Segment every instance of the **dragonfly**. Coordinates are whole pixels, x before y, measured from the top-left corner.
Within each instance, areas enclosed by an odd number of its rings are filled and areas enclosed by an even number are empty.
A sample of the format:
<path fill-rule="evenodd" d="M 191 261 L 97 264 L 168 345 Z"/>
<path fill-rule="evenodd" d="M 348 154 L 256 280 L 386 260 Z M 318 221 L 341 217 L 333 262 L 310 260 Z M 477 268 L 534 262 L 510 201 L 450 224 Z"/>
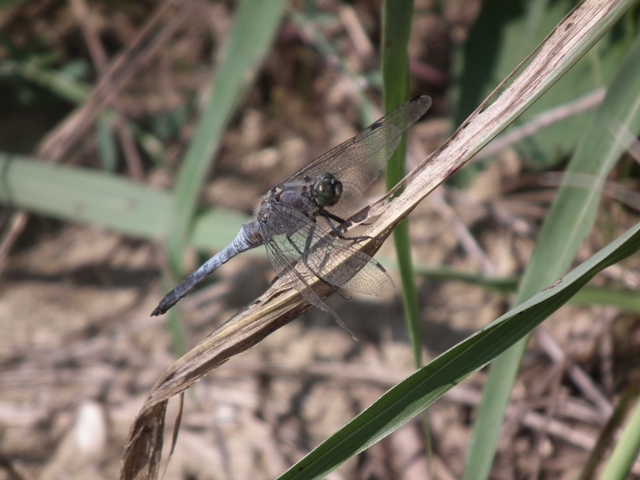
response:
<path fill-rule="evenodd" d="M 253 220 L 243 224 L 235 239 L 226 247 L 208 260 L 165 296 L 150 315 L 155 316 L 165 313 L 207 276 L 240 253 L 264 245 L 276 275 L 285 282 L 284 286 L 296 289 L 308 303 L 330 314 L 342 325 L 343 323 L 310 286 L 309 282 L 316 277 L 339 293 L 344 289 L 375 296 L 381 296 L 389 283 L 393 283 L 388 273 L 377 261 L 357 249 L 357 243 L 370 238 L 366 236 L 348 237 L 344 232 L 345 221 L 355 210 L 361 197 L 382 171 L 398 145 L 404 132 L 427 112 L 433 100 L 427 96 L 420 96 L 409 101 L 373 123 L 359 134 L 325 153 L 273 188 L 263 197 Z"/>

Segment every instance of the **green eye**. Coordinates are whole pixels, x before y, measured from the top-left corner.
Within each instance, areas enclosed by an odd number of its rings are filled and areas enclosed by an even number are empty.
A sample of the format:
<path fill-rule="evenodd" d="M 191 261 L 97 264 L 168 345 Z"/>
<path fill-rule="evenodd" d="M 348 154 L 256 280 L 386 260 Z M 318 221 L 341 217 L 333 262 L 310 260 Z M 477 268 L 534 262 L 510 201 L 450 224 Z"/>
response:
<path fill-rule="evenodd" d="M 317 182 L 315 188 L 316 203 L 321 207 L 332 206 L 338 202 L 342 193 L 342 183 L 335 178 L 331 173 L 324 173 Z"/>

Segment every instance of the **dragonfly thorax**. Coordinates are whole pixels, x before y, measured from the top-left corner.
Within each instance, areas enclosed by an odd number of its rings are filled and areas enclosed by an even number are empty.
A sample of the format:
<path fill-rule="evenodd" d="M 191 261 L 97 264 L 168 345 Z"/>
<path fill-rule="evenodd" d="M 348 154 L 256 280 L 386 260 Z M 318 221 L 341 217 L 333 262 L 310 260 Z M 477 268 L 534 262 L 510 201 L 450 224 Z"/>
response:
<path fill-rule="evenodd" d="M 343 192 L 343 184 L 335 176 L 328 172 L 325 172 L 318 177 L 314 185 L 312 186 L 315 200 L 320 207 L 332 206 L 337 204 Z"/>

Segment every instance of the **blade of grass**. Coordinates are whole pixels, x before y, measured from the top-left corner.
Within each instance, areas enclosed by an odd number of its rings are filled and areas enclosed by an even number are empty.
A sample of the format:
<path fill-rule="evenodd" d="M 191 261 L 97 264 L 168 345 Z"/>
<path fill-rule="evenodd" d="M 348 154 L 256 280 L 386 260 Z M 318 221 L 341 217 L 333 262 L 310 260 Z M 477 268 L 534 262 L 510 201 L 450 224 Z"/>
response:
<path fill-rule="evenodd" d="M 640 39 L 637 39 L 610 86 L 607 95 L 571 161 L 567 172 L 584 173 L 594 176 L 594 185 L 581 188 L 566 186 L 560 189 L 543 227 L 514 304 L 517 305 L 559 276 L 569 267 L 580 245 L 592 227 L 604 180 L 626 147 L 610 134 L 610 125 L 620 123 L 634 133 L 640 132 Z M 487 381 L 467 458 L 464 480 L 487 478 L 490 472 L 507 404 L 527 342 L 526 338 L 492 365 Z M 599 29 L 593 35 L 599 38 L 605 31 Z"/>
<path fill-rule="evenodd" d="M 479 286 L 485 290 L 507 295 L 514 293 L 518 290 L 519 277 L 491 277 L 479 274 L 466 272 L 443 265 L 428 265 L 417 263 L 415 267 L 417 274 L 427 276 L 430 280 L 459 281 L 469 284 Z M 613 306 L 629 312 L 640 312 L 640 297 L 636 291 L 612 287 L 586 287 L 571 300 L 572 305 L 581 306 Z M 381 264 L 388 269 L 397 269 L 397 263 L 382 258 L 378 258 Z"/>
<path fill-rule="evenodd" d="M 378 441 L 421 412 L 461 381 L 477 371 L 528 334 L 538 325 L 564 304 L 597 274 L 605 268 L 619 262 L 640 251 L 640 223 L 555 283 L 504 315 L 476 334 L 452 348 L 409 377 L 392 388 L 368 408 L 279 477 L 279 480 L 306 479 L 322 478 L 350 458 Z"/>
<path fill-rule="evenodd" d="M 387 0 L 383 4 L 382 67 L 385 111 L 390 111 L 408 100 L 409 96 L 409 69 L 408 44 L 413 14 L 413 0 L 391 1 Z M 409 232 L 408 221 L 399 222 L 393 233 L 402 285 L 403 307 L 413 349 L 416 368 L 422 367 L 422 346 L 420 337 L 418 299 L 410 251 Z M 402 140 L 388 163 L 386 173 L 387 189 L 393 188 L 405 176 L 406 135 Z"/>
<path fill-rule="evenodd" d="M 391 1 L 387 0 L 383 4 L 382 67 L 385 111 L 390 111 L 408 100 L 409 96 L 409 70 L 408 43 L 413 13 L 413 0 Z M 420 336 L 418 298 L 410 252 L 409 227 L 407 220 L 399 223 L 393 233 L 402 286 L 403 307 L 414 355 L 414 362 L 417 368 L 422 367 L 422 344 Z M 405 176 L 406 136 L 405 135 L 387 165 L 386 175 L 387 189 L 392 189 Z"/>
<path fill-rule="evenodd" d="M 225 54 L 217 69 L 212 82 L 212 93 L 199 121 L 180 170 L 176 184 L 173 204 L 171 208 L 172 221 L 167 233 L 166 249 L 170 270 L 165 282 L 166 289 L 171 288 L 181 276 L 183 252 L 188 242 L 198 201 L 202 187 L 212 167 L 223 134 L 244 92 L 251 83 L 259 67 L 268 52 L 287 4 L 286 0 L 243 0 L 239 5 L 231 32 L 225 48 Z M 181 331 L 177 321 L 177 310 L 173 309 L 169 315 L 169 322 L 174 335 L 174 346 L 181 354 L 184 350 Z"/>
<path fill-rule="evenodd" d="M 633 382 L 624 389 L 617 402 L 617 404 L 609 416 L 606 423 L 601 428 L 596 443 L 591 449 L 587 458 L 576 480 L 590 480 L 596 477 L 596 473 L 602 470 L 600 467 L 603 459 L 618 436 L 618 432 L 625 420 L 628 420 L 631 409 L 637 401 L 638 395 L 638 378 L 637 374 Z M 621 478 L 619 477 L 604 477 L 608 479 Z M 622 478 L 627 478 L 626 475 Z"/>
<path fill-rule="evenodd" d="M 632 467 L 640 451 L 640 401 L 637 401 L 634 411 L 625 427 L 623 432 L 604 469 L 600 478 L 604 480 L 623 480 L 628 478 Z M 633 387 L 633 393 L 636 398 L 638 397 L 638 389 Z"/>
<path fill-rule="evenodd" d="M 112 130 L 112 122 L 108 121 L 104 116 L 100 116 L 97 121 L 95 130 L 96 134 L 98 152 L 102 169 L 108 172 L 115 172 L 117 168 L 118 158 L 118 152 L 117 141 Z"/>
<path fill-rule="evenodd" d="M 212 93 L 199 121 L 180 170 L 175 189 L 175 203 L 172 209 L 172 224 L 168 230 L 169 235 L 167 249 L 173 274 L 179 275 L 181 271 L 182 256 L 190 231 L 200 192 L 214 163 L 214 157 L 219 147 L 222 135 L 242 95 L 253 79 L 259 66 L 265 58 L 276 32 L 286 5 L 286 0 L 243 0 L 239 5 L 231 32 L 225 48 L 225 54 L 217 69 L 212 82 Z"/>
<path fill-rule="evenodd" d="M 51 70 L 37 61 L 33 60 L 27 60 L 28 61 L 10 63 L 11 68 L 8 68 L 6 73 L 12 73 L 17 74 L 28 80 L 33 82 L 50 91 L 60 97 L 77 104 L 86 99 L 90 92 L 90 87 L 67 74 Z"/>
<path fill-rule="evenodd" d="M 382 66 L 384 101 L 385 112 L 390 111 L 408 100 L 410 91 L 408 44 L 412 25 L 414 4 L 413 0 L 384 0 L 383 7 Z M 408 218 L 398 224 L 393 232 L 394 241 L 401 281 L 402 296 L 405 319 L 413 351 L 415 367 L 420 368 L 423 364 L 418 295 L 412 261 Z M 406 135 L 403 135 L 399 145 L 387 165 L 386 172 L 387 189 L 390 190 L 400 182 L 405 175 Z M 432 455 L 431 437 L 428 417 L 426 413 L 422 418 L 422 428 L 426 451 L 431 461 Z"/>
<path fill-rule="evenodd" d="M 64 220 L 78 223 L 97 224 L 132 236 L 151 239 L 161 236 L 171 225 L 169 214 L 172 198 L 170 193 L 144 186 L 129 179 L 87 168 L 63 166 L 48 164 L 33 158 L 8 154 L 0 152 L 0 203 L 14 208 L 18 208 Z M 199 249 L 207 250 L 224 247 L 235 237 L 240 225 L 247 219 L 243 215 L 223 209 L 215 209 L 198 215 L 191 243 Z"/>

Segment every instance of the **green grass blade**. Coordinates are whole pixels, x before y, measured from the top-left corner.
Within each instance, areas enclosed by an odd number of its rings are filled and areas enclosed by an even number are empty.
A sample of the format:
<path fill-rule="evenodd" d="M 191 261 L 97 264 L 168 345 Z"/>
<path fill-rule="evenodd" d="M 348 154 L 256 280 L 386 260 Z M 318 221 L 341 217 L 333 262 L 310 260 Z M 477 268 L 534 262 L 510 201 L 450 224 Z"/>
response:
<path fill-rule="evenodd" d="M 387 392 L 371 406 L 315 449 L 281 476 L 280 480 L 322 478 L 350 458 L 378 441 L 424 410 L 447 391 L 478 370 L 527 335 L 539 324 L 562 306 L 597 274 L 605 268 L 619 262 L 640 251 L 640 223 L 555 283 L 504 315 L 482 330 L 443 354 Z"/>
<path fill-rule="evenodd" d="M 58 71 L 53 71 L 43 66 L 38 62 L 31 59 L 26 61 L 18 61 L 13 64 L 12 72 L 17 74 L 32 82 L 33 82 L 50 91 L 54 94 L 73 103 L 81 103 L 88 95 L 90 91 L 90 87 L 65 73 Z"/>
<path fill-rule="evenodd" d="M 602 426 L 595 445 L 591 449 L 576 480 L 590 480 L 596 477 L 596 473 L 602 470 L 600 467 L 603 459 L 618 436 L 617 433 L 621 428 L 624 422 L 629 419 L 629 415 L 638 398 L 638 375 L 630 385 L 624 389 L 617 402 L 606 423 Z M 616 465 L 616 471 L 621 466 L 618 460 L 615 461 Z M 622 477 L 604 477 L 607 478 L 627 478 L 626 475 Z M 625 449 L 630 446 L 627 439 Z M 631 423 L 633 425 L 633 419 Z"/>
<path fill-rule="evenodd" d="M 25 209 L 29 211 L 79 223 L 97 223 L 124 233 L 130 233 L 137 236 L 148 237 L 159 234 L 169 226 L 168 214 L 159 214 L 162 208 L 170 208 L 170 199 L 169 195 L 156 189 L 152 189 L 128 179 L 88 168 L 66 167 L 35 161 L 29 157 L 0 153 L 0 202 L 11 207 Z"/>
<path fill-rule="evenodd" d="M 413 0 L 385 0 L 383 4 L 382 69 L 385 112 L 388 112 L 407 101 L 410 93 L 408 46 L 412 23 L 414 6 Z M 401 281 L 403 308 L 416 368 L 420 368 L 423 364 L 418 295 L 412 261 L 408 218 L 399 223 L 393 231 L 393 235 Z M 404 135 L 400 143 L 387 165 L 386 174 L 387 189 L 390 190 L 405 177 L 406 135 Z M 432 451 L 431 438 L 428 417 L 424 415 L 422 419 L 424 440 L 429 459 Z"/>
<path fill-rule="evenodd" d="M 224 57 L 218 66 L 212 84 L 212 93 L 199 121 L 193 138 L 187 152 L 176 183 L 174 204 L 171 209 L 172 225 L 167 229 L 169 261 L 174 275 L 180 275 L 183 251 L 188 240 L 201 189 L 211 168 L 223 134 L 242 95 L 253 79 L 255 73 L 267 54 L 286 6 L 286 0 L 243 0 L 239 5 L 229 39 L 226 45 Z"/>
<path fill-rule="evenodd" d="M 595 305 L 604 306 L 612 306 L 624 311 L 640 313 L 640 297 L 637 291 L 629 290 L 607 288 L 587 287 L 573 299 L 572 304 L 579 306 L 591 306 Z"/>
<path fill-rule="evenodd" d="M 569 267 L 581 243 L 592 227 L 604 180 L 619 158 L 625 147 L 611 132 L 611 127 L 622 125 L 636 135 L 640 129 L 640 39 L 637 39 L 610 86 L 604 101 L 568 167 L 568 179 L 573 174 L 589 174 L 594 182 L 581 188 L 564 186 L 560 189 L 539 236 L 535 251 L 523 278 L 515 304 L 520 303 L 561 275 Z M 464 479 L 480 479 L 488 477 L 494 457 L 500 430 L 512 388 L 526 345 L 524 340 L 495 362 L 490 370 L 468 454 Z"/>
<path fill-rule="evenodd" d="M 160 236 L 167 231 L 171 223 L 169 216 L 172 198 L 170 193 L 145 186 L 126 178 L 87 168 L 47 164 L 34 158 L 8 154 L 0 152 L 0 204 L 76 223 L 97 224 L 134 237 L 152 239 Z M 203 250 L 219 249 L 228 244 L 235 236 L 240 226 L 247 219 L 243 215 L 223 209 L 216 209 L 198 214 L 193 230 L 192 245 Z"/>
<path fill-rule="evenodd" d="M 638 401 L 632 414 L 604 469 L 600 478 L 604 480 L 623 480 L 628 478 L 632 467 L 640 451 L 640 401 Z M 634 393 L 637 395 L 638 391 L 635 389 Z"/>
<path fill-rule="evenodd" d="M 243 0 L 239 5 L 229 39 L 225 47 L 225 54 L 216 71 L 212 84 L 212 93 L 199 121 L 180 170 L 176 184 L 173 204 L 171 209 L 172 223 L 168 232 L 166 248 L 170 272 L 164 283 L 167 290 L 173 287 L 181 276 L 183 252 L 188 242 L 201 191 L 211 169 L 224 132 L 238 103 L 247 87 L 252 83 L 254 76 L 269 50 L 286 6 L 286 0 Z M 177 321 L 177 310 L 173 309 L 169 314 L 168 320 L 174 337 L 174 348 L 178 354 L 185 353 L 182 330 Z"/>
<path fill-rule="evenodd" d="M 460 72 L 456 86 L 459 91 L 455 124 L 459 125 L 500 81 L 514 69 L 522 60 L 577 3 L 572 0 L 532 0 L 525 2 L 513 2 L 501 0 L 485 1 L 461 53 Z M 592 52 L 584 58 L 511 126 L 511 130 L 526 124 L 542 113 L 564 104 L 570 103 L 599 87 L 610 83 L 625 53 L 635 37 L 635 22 L 617 25 L 615 33 L 608 34 Z M 591 112 L 568 117 L 541 131 L 519 142 L 515 147 L 522 157 L 526 158 L 538 168 L 547 168 L 572 154 L 593 117 Z M 466 168 L 459 174 L 471 176 Z"/>
<path fill-rule="evenodd" d="M 388 112 L 409 100 L 409 68 L 408 45 L 413 15 L 413 0 L 392 1 L 388 0 L 383 3 L 382 71 L 383 77 L 385 111 Z M 408 220 L 403 220 L 396 228 L 393 233 L 402 286 L 402 294 L 405 317 L 413 350 L 416 368 L 422 367 L 422 345 L 420 333 L 418 298 L 411 257 Z M 392 188 L 405 176 L 406 137 L 403 138 L 387 166 L 386 180 L 388 189 Z"/>
<path fill-rule="evenodd" d="M 419 275 L 424 275 L 431 280 L 458 281 L 482 287 L 486 291 L 507 295 L 514 293 L 518 290 L 519 278 L 514 276 L 508 277 L 496 277 L 466 272 L 442 265 L 437 266 L 415 263 L 416 271 Z M 629 312 L 640 312 L 640 297 L 636 291 L 612 287 L 587 287 L 573 297 L 571 304 L 579 306 L 613 306 Z M 397 269 L 397 263 L 379 258 L 382 265 L 389 270 Z"/>

